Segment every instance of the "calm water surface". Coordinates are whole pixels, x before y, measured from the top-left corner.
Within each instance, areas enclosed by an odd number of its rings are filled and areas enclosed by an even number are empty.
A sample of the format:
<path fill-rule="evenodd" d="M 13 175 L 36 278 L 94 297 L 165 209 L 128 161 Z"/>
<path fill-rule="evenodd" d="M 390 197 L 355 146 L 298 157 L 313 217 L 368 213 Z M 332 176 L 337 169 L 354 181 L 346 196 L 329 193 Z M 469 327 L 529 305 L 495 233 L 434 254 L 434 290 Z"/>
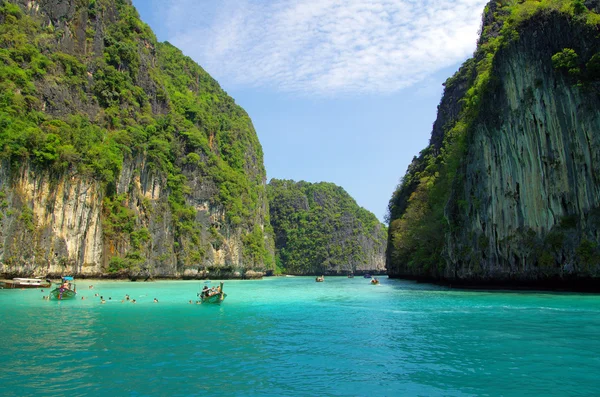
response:
<path fill-rule="evenodd" d="M 312 277 L 285 277 L 251 281 L 225 281 L 225 292 L 229 294 L 222 306 L 188 304 L 205 283 L 196 281 L 173 281 L 141 283 L 78 280 L 78 290 L 85 300 L 55 302 L 41 299 L 49 290 L 0 290 L 0 396 L 54 395 L 101 396 L 207 395 L 242 396 L 413 396 L 600 396 L 600 295 L 460 291 L 384 278 L 378 287 L 361 278 L 328 277 L 324 283 L 315 283 Z M 138 303 L 120 302 L 126 293 Z M 101 304 L 95 292 L 105 297 L 107 304 Z"/>

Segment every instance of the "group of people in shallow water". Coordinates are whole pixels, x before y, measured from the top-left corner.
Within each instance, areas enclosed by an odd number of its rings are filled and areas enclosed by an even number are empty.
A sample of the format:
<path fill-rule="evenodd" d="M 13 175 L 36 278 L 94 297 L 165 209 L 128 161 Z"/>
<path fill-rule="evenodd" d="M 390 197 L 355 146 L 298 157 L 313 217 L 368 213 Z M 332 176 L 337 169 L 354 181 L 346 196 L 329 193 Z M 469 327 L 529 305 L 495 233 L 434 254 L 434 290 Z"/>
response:
<path fill-rule="evenodd" d="M 136 299 L 132 299 L 129 294 L 126 294 L 124 298 L 121 301 L 121 303 L 127 302 L 136 303 Z M 106 303 L 106 299 L 98 293 L 94 293 L 94 297 L 99 297 L 101 305 Z M 43 299 L 45 300 L 49 300 L 50 296 L 43 295 Z M 159 302 L 157 298 L 154 298 L 152 302 L 157 303 Z M 92 290 L 95 286 L 91 285 L 87 288 Z M 85 300 L 86 298 L 87 297 L 83 296 L 82 295 L 81 300 Z M 112 297 L 108 297 L 108 300 L 112 300 Z M 44 292 L 43 288 L 40 292 Z M 70 288 L 70 284 L 68 287 Z"/>
<path fill-rule="evenodd" d="M 205 299 L 221 293 L 221 286 L 214 286 L 211 288 L 205 285 L 201 293 L 197 295 L 202 299 L 195 302 L 199 305 Z M 124 298 L 121 301 L 121 303 L 127 302 L 136 303 L 136 299 L 132 299 L 129 294 L 126 294 Z M 94 297 L 99 297 L 101 304 L 105 304 L 107 300 L 102 296 L 98 293 L 94 293 Z M 51 298 L 48 296 L 43 296 L 43 300 L 48 300 Z M 154 298 L 153 300 L 154 304 L 159 302 L 157 298 Z M 94 285 L 89 285 L 88 289 L 94 289 Z M 84 300 L 87 298 L 83 295 L 80 300 Z M 189 303 L 191 304 L 194 302 L 190 299 Z M 112 296 L 107 299 L 112 301 Z M 44 292 L 43 288 L 40 292 Z"/>
<path fill-rule="evenodd" d="M 132 299 L 129 295 L 130 294 L 126 294 L 124 298 L 121 301 L 121 303 L 130 302 L 135 304 L 136 302 L 137 304 L 136 299 Z M 100 296 L 101 302 L 101 304 L 105 304 L 106 302 L 106 300 L 102 297 L 104 296 Z M 158 303 L 159 302 L 157 298 L 154 298 L 153 301 L 154 303 Z M 111 296 L 110 298 L 109 296 L 108 300 L 112 300 Z M 98 296 L 98 294 L 95 294 L 95 296 Z M 84 297 L 81 298 L 84 299 Z"/>

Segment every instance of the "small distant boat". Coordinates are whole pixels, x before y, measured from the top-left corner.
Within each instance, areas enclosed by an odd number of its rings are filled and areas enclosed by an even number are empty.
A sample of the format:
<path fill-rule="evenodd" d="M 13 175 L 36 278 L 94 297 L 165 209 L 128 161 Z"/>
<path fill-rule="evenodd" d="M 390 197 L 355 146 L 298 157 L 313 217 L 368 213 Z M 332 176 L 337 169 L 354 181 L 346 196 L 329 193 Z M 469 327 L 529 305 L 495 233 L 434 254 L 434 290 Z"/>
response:
<path fill-rule="evenodd" d="M 317 276 L 315 280 L 317 282 L 324 282 L 324 276 Z"/>
<path fill-rule="evenodd" d="M 372 276 L 371 275 L 367 273 L 368 274 L 366 274 L 362 277 L 370 279 Z"/>
<path fill-rule="evenodd" d="M 76 286 L 74 282 L 74 278 L 71 276 L 63 276 L 61 279 L 61 283 L 57 284 L 57 287 L 50 292 L 50 297 L 58 300 L 73 299 L 77 294 L 76 290 Z"/>
<path fill-rule="evenodd" d="M 379 285 L 380 283 L 380 282 L 377 278 L 373 278 L 371 281 L 371 284 L 375 285 Z"/>
<path fill-rule="evenodd" d="M 227 295 L 223 291 L 223 282 L 221 282 L 219 287 L 209 289 L 206 285 L 201 293 L 197 293 L 201 303 L 206 303 L 219 304 L 224 301 L 224 300 Z"/>
<path fill-rule="evenodd" d="M 51 287 L 51 280 L 45 280 L 38 278 L 14 278 L 11 280 L 6 280 L 0 281 L 0 284 L 2 284 L 2 288 L 10 289 L 33 288 L 47 288 Z"/>
<path fill-rule="evenodd" d="M 354 274 L 353 273 L 349 273 L 347 277 L 350 278 L 354 278 Z"/>

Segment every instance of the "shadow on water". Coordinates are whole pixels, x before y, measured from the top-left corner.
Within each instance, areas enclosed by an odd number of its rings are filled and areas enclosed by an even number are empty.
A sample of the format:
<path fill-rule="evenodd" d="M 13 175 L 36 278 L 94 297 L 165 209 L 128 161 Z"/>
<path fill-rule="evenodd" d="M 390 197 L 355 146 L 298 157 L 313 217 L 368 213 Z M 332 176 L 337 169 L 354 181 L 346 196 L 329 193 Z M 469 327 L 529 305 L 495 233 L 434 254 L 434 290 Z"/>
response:
<path fill-rule="evenodd" d="M 449 291 L 464 292 L 487 293 L 496 293 L 511 294 L 528 295 L 532 294 L 539 295 L 556 295 L 579 296 L 600 296 L 600 291 L 598 291 L 596 285 L 595 289 L 579 290 L 570 289 L 545 287 L 535 288 L 535 286 L 520 285 L 510 286 L 505 284 L 493 285 L 475 285 L 453 284 L 448 283 L 440 284 L 429 282 L 416 280 L 394 279 L 389 278 L 385 281 L 394 287 L 392 288 L 415 291 Z"/>

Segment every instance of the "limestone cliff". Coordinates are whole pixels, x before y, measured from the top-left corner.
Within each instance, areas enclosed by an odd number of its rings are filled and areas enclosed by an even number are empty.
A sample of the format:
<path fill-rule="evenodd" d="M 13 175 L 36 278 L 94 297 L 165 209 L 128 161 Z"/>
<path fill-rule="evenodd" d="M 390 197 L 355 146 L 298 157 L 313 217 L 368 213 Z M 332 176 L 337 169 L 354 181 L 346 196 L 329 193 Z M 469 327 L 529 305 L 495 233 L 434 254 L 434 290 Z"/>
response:
<path fill-rule="evenodd" d="M 430 144 L 412 164 L 390 203 L 390 225 L 387 264 L 391 276 L 441 280 L 462 283 L 572 287 L 593 286 L 600 275 L 600 157 L 600 41 L 597 33 L 600 26 L 597 1 L 553 1 L 501 2 L 491 1 L 485 9 L 482 33 L 475 55 L 447 83 Z"/>
<path fill-rule="evenodd" d="M 205 71 L 169 43 L 158 43 L 148 26 L 141 22 L 133 6 L 127 0 L 10 0 L 0 5 L 0 258 L 0 272 L 7 276 L 25 275 L 56 276 L 67 274 L 93 277 L 258 277 L 273 269 L 273 250 L 262 150 L 250 119 Z"/>
<path fill-rule="evenodd" d="M 272 179 L 267 186 L 270 205 L 271 221 L 275 236 L 276 259 L 280 270 L 288 274 L 305 275 L 337 275 L 373 273 L 385 273 L 385 249 L 386 233 L 385 228 L 372 213 L 360 207 L 356 203 L 344 189 L 331 183 L 311 183 Z"/>

